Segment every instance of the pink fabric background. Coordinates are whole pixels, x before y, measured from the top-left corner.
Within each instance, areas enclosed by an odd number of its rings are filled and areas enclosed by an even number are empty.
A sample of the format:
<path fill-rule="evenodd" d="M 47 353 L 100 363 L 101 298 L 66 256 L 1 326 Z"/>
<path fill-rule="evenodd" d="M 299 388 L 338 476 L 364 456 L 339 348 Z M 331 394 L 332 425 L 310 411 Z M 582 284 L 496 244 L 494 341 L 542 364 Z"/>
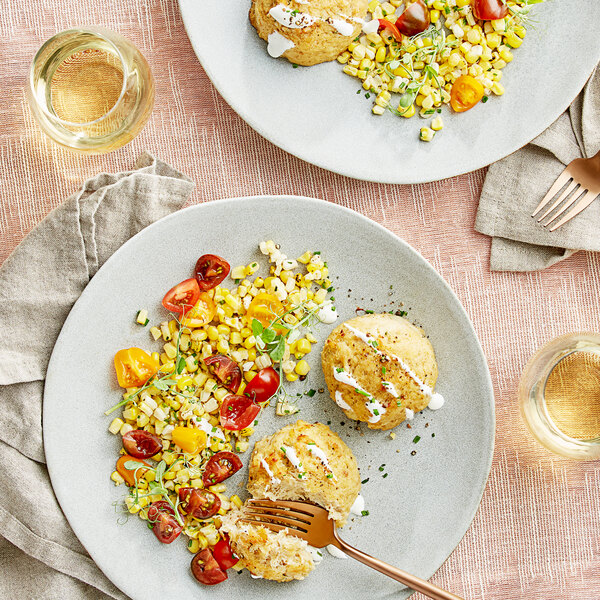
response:
<path fill-rule="evenodd" d="M 145 148 L 190 176 L 197 184 L 192 203 L 239 195 L 287 193 L 319 197 L 351 208 L 381 223 L 418 249 L 453 287 L 474 322 L 489 363 L 497 402 L 497 438 L 493 466 L 481 507 L 467 535 L 432 581 L 468 599 L 597 600 L 600 596 L 600 462 L 579 463 L 552 456 L 529 437 L 518 415 L 516 393 L 519 376 L 530 355 L 549 338 L 573 330 L 600 330 L 600 256 L 582 253 L 544 272 L 531 274 L 501 274 L 489 272 L 489 240 L 472 229 L 485 170 L 431 184 L 411 186 L 378 185 L 344 178 L 307 164 L 283 152 L 259 136 L 232 111 L 215 90 L 197 60 L 187 38 L 175 0 L 31 0 L 27 2 L 0 0 L 0 80 L 3 84 L 0 105 L 0 264 L 25 235 L 53 208 L 78 188 L 82 181 L 100 171 L 118 171 L 130 168 Z M 80 24 L 100 24 L 125 34 L 143 51 L 154 71 L 157 89 L 156 105 L 150 123 L 132 144 L 106 157 L 79 156 L 59 148 L 41 135 L 25 103 L 24 90 L 29 62 L 42 42 L 59 30 Z"/>

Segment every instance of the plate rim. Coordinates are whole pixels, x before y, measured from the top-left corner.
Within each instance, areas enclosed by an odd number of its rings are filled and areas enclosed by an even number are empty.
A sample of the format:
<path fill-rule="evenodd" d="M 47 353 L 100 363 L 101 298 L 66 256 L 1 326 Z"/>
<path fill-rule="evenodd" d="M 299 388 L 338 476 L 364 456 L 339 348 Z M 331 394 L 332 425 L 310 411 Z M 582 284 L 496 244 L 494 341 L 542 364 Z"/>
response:
<path fill-rule="evenodd" d="M 262 126 L 251 117 L 243 107 L 232 102 L 231 94 L 226 93 L 216 81 L 213 71 L 205 65 L 190 30 L 192 18 L 188 15 L 188 10 L 192 10 L 194 0 L 177 0 L 187 37 L 199 62 L 209 78 L 212 84 L 231 109 L 256 132 L 270 143 L 299 159 L 307 163 L 336 174 L 361 181 L 390 185 L 394 184 L 409 185 L 435 182 L 477 171 L 505 158 L 511 154 L 524 147 L 541 134 L 565 112 L 582 90 L 597 65 L 600 56 L 588 67 L 578 72 L 583 74 L 578 79 L 577 92 L 565 102 L 552 112 L 552 118 L 538 128 L 534 128 L 534 133 L 524 142 L 519 142 L 512 144 L 507 152 L 490 161 L 486 158 L 478 159 L 474 167 L 454 169 L 441 167 L 439 174 L 434 178 L 425 176 L 421 177 L 379 178 L 363 174 L 357 174 L 343 168 L 333 169 L 319 161 L 310 160 L 306 157 L 306 153 L 294 149 L 283 138 L 275 139 L 266 135 Z M 600 51 L 600 42 L 596 50 Z"/>
<path fill-rule="evenodd" d="M 202 210 L 204 206 L 225 205 L 250 200 L 254 201 L 271 200 L 290 202 L 301 201 L 328 207 L 357 217 L 369 226 L 374 227 L 390 238 L 393 242 L 402 246 L 443 286 L 468 327 L 483 365 L 482 382 L 487 390 L 486 399 L 491 419 L 489 425 L 490 436 L 487 446 L 481 449 L 488 455 L 485 464 L 485 474 L 476 492 L 477 501 L 468 515 L 469 519 L 464 531 L 456 541 L 448 555 L 442 562 L 427 578 L 433 577 L 452 555 L 471 527 L 478 511 L 489 479 L 494 457 L 496 430 L 495 393 L 487 360 L 473 324 L 465 308 L 449 284 L 425 257 L 409 243 L 382 225 L 359 212 L 338 204 L 314 197 L 284 194 L 280 195 L 259 195 L 231 197 L 193 205 L 176 211 L 157 220 L 134 235 L 115 251 L 100 268 L 98 272 L 118 259 L 118 255 L 148 230 L 166 221 L 178 218 L 188 212 Z M 42 432 L 46 463 L 54 494 L 66 519 L 78 540 L 90 555 L 94 563 L 117 588 L 135 599 L 136 597 L 107 573 L 111 568 L 103 561 L 98 562 L 93 551 L 89 550 L 82 539 L 85 535 L 85 527 L 79 523 L 73 524 L 63 506 L 63 500 L 68 494 L 62 490 L 60 483 L 55 487 L 55 481 L 59 481 L 53 465 L 60 460 L 60 452 L 53 448 L 53 435 L 45 425 L 48 415 L 51 411 L 49 404 L 45 400 L 48 389 L 54 385 L 54 364 L 60 351 L 60 342 L 67 325 L 72 318 L 76 318 L 76 308 L 81 298 L 90 294 L 90 280 L 79 297 L 73 305 L 62 327 L 51 354 L 44 383 L 44 400 L 42 410 Z"/>

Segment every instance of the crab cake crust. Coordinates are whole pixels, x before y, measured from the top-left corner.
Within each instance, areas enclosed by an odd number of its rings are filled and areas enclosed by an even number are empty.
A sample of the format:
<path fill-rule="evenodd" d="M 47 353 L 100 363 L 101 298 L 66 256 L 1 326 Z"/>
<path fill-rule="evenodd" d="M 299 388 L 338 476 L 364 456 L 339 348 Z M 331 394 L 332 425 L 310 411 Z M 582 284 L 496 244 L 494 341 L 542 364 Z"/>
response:
<path fill-rule="evenodd" d="M 367 423 L 369 428 L 387 430 L 396 426 L 407 418 L 406 408 L 417 413 L 428 406 L 431 396 L 423 392 L 418 384 L 405 367 L 408 366 L 414 375 L 433 390 L 437 380 L 438 370 L 433 347 L 422 331 L 403 318 L 385 313 L 361 316 L 349 320 L 337 327 L 326 340 L 322 353 L 322 365 L 325 378 L 331 397 L 349 418 Z M 358 337 L 348 326 L 368 337 L 367 341 Z M 346 383 L 335 378 L 342 378 L 346 376 Z M 363 391 L 357 391 L 356 382 Z M 377 402 L 372 402 L 369 396 Z"/>
<path fill-rule="evenodd" d="M 294 64 L 309 66 L 335 59 L 352 41 L 361 32 L 362 20 L 366 16 L 368 0 L 313 0 L 309 3 L 301 3 L 294 0 L 253 0 L 249 14 L 250 21 L 261 38 L 266 41 L 271 33 L 278 32 L 295 45 L 283 53 L 284 57 Z M 308 26 L 295 28 L 284 26 L 270 15 L 268 11 L 281 4 L 289 10 L 307 14 L 307 18 L 312 21 L 311 17 L 316 20 Z M 334 20 L 340 20 L 352 26 L 351 35 L 342 35 L 333 24 Z"/>
<path fill-rule="evenodd" d="M 326 425 L 319 423 L 310 424 L 300 420 L 296 423 L 286 426 L 277 432 L 256 443 L 250 460 L 249 469 L 248 491 L 256 498 L 267 498 L 273 500 L 308 500 L 326 508 L 338 526 L 343 526 L 360 489 L 360 476 L 355 458 L 349 447 L 332 431 Z"/>

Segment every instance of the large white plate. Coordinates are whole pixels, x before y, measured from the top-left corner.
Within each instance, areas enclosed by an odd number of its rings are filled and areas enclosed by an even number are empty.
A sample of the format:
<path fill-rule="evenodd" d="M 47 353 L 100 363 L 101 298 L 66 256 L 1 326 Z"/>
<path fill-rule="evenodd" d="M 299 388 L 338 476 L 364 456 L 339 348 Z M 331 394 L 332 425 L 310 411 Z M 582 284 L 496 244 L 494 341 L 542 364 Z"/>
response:
<path fill-rule="evenodd" d="M 233 573 L 227 583 L 210 589 L 197 584 L 187 569 L 191 558 L 182 540 L 163 547 L 136 516 L 120 527 L 113 503 L 124 496 L 124 487 L 115 488 L 109 478 L 120 448 L 120 439 L 106 432 L 110 420 L 102 412 L 120 399 L 111 361 L 117 349 L 133 346 L 153 349 L 148 330 L 133 324 L 137 309 L 147 307 L 153 323 L 167 318 L 160 304 L 163 292 L 190 274 L 196 259 L 205 252 L 219 253 L 236 265 L 259 258 L 257 243 L 265 238 L 277 240 L 286 254 L 297 257 L 307 249 L 321 250 L 335 279 L 335 302 L 343 320 L 353 317 L 357 306 L 378 311 L 393 310 L 403 302 L 410 319 L 424 327 L 435 348 L 440 370 L 438 388 L 448 401 L 441 411 L 426 411 L 416 417 L 411 430 L 401 425 L 393 441 L 386 432 L 358 431 L 325 393 L 301 400 L 301 419 L 330 423 L 355 453 L 366 485 L 362 486 L 370 516 L 353 520 L 342 534 L 351 544 L 426 578 L 432 576 L 458 543 L 475 515 L 490 467 L 494 434 L 493 396 L 487 366 L 469 319 L 454 294 L 428 263 L 407 244 L 377 224 L 349 210 L 318 200 L 294 197 L 255 197 L 212 202 L 180 211 L 152 225 L 129 241 L 100 269 L 71 311 L 54 349 L 47 375 L 43 413 L 46 457 L 56 495 L 77 536 L 106 575 L 130 597 L 137 599 L 212 597 L 258 599 L 284 594 L 287 599 L 370 597 L 407 597 L 397 583 L 358 563 L 329 557 L 303 582 L 287 584 L 259 581 Z M 293 385 L 292 392 L 324 387 L 319 358 L 323 340 L 334 326 L 323 325 L 315 330 L 321 341 L 309 356 L 313 370 L 307 383 Z M 262 416 L 255 440 L 295 419 L 276 417 L 272 408 Z M 229 493 L 242 492 L 246 469 L 229 484 Z M 389 476 L 383 479 L 379 466 L 383 463 Z M 412 441 L 416 434 L 423 438 L 416 444 Z"/>
<path fill-rule="evenodd" d="M 553 122 L 568 106 L 580 90 L 600 58 L 600 2 L 592 0 L 550 0 L 534 7 L 536 23 L 520 48 L 514 51 L 514 61 L 505 68 L 503 80 L 507 93 L 501 98 L 494 97 L 461 116 L 445 108 L 443 112 L 445 127 L 430 144 L 418 141 L 419 128 L 426 122 L 417 117 L 406 120 L 388 113 L 380 118 L 371 114 L 372 101 L 357 93 L 360 81 L 343 74 L 337 61 L 308 68 L 294 68 L 284 59 L 274 60 L 267 55 L 265 42 L 259 39 L 248 20 L 249 0 L 179 0 L 182 16 L 193 47 L 206 72 L 223 97 L 239 115 L 259 133 L 276 145 L 308 162 L 346 176 L 383 183 L 419 183 L 455 176 L 487 165 L 504 157 L 526 144 Z"/>

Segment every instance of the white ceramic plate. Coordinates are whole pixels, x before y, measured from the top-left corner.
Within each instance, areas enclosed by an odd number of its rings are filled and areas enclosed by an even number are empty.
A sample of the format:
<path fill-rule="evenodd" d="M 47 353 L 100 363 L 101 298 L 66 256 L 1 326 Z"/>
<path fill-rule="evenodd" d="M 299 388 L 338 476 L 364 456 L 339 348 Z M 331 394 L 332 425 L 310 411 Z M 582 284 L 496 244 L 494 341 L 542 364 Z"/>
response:
<path fill-rule="evenodd" d="M 259 39 L 248 20 L 249 0 L 179 0 L 182 16 L 193 47 L 206 72 L 223 97 L 240 116 L 259 133 L 276 145 L 305 161 L 346 176 L 384 183 L 419 183 L 455 176 L 487 165 L 504 157 L 526 144 L 553 122 L 568 106 L 580 90 L 600 58 L 600 2 L 589 0 L 550 1 L 534 7 L 537 24 L 529 32 L 521 48 L 515 50 L 513 62 L 504 69 L 503 83 L 507 91 L 502 98 L 495 97 L 462 115 L 453 114 L 445 107 L 442 116 L 446 126 L 430 144 L 418 141 L 419 128 L 427 122 L 418 117 L 403 119 L 388 113 L 380 117 L 371 114 L 372 101 L 357 93 L 360 81 L 343 74 L 337 61 L 308 68 L 294 68 L 284 59 L 274 60 L 267 55 L 265 42 Z"/>
<path fill-rule="evenodd" d="M 342 320 L 353 317 L 357 306 L 377 311 L 394 310 L 403 302 L 411 320 L 423 326 L 433 343 L 439 364 L 438 390 L 448 399 L 445 406 L 435 413 L 427 410 L 415 417 L 412 430 L 400 425 L 393 441 L 387 433 L 355 428 L 325 393 L 301 399 L 301 419 L 330 423 L 356 455 L 363 479 L 370 478 L 362 490 L 370 515 L 352 520 L 342 533 L 349 543 L 423 577 L 430 577 L 458 544 L 474 516 L 489 472 L 494 439 L 494 405 L 488 369 L 473 328 L 457 298 L 430 265 L 412 248 L 382 227 L 352 211 L 318 200 L 294 197 L 256 197 L 212 202 L 180 211 L 152 225 L 130 240 L 99 270 L 70 313 L 53 352 L 47 375 L 44 403 L 44 440 L 48 465 L 56 495 L 77 536 L 106 575 L 129 596 L 137 600 L 163 598 L 191 599 L 199 597 L 261 599 L 284 595 L 289 600 L 312 598 L 341 599 L 364 596 L 405 598 L 408 594 L 395 582 L 356 562 L 327 558 L 305 581 L 285 584 L 250 579 L 249 573 L 231 574 L 228 582 L 213 588 L 198 585 L 188 571 L 191 557 L 182 539 L 164 547 L 136 516 L 119 526 L 113 503 L 123 498 L 126 488 L 114 486 L 109 478 L 122 443 L 106 431 L 111 419 L 102 413 L 120 399 L 111 361 L 117 349 L 133 346 L 154 349 L 148 330 L 133 323 L 137 309 L 147 307 L 152 323 L 168 317 L 160 303 L 164 291 L 191 274 L 196 259 L 203 253 L 219 253 L 235 265 L 261 258 L 256 245 L 263 239 L 277 240 L 288 256 L 300 256 L 306 249 L 319 250 L 328 263 L 336 286 L 335 301 Z M 291 385 L 291 393 L 325 387 L 319 364 L 322 342 L 335 325 L 321 325 L 314 330 L 321 340 L 309 357 L 313 369 L 307 382 Z M 273 408 L 264 411 L 254 441 L 296 419 L 275 416 Z M 246 477 L 245 467 L 229 483 L 229 493 L 241 493 Z M 246 465 L 250 453 L 242 456 Z"/>

